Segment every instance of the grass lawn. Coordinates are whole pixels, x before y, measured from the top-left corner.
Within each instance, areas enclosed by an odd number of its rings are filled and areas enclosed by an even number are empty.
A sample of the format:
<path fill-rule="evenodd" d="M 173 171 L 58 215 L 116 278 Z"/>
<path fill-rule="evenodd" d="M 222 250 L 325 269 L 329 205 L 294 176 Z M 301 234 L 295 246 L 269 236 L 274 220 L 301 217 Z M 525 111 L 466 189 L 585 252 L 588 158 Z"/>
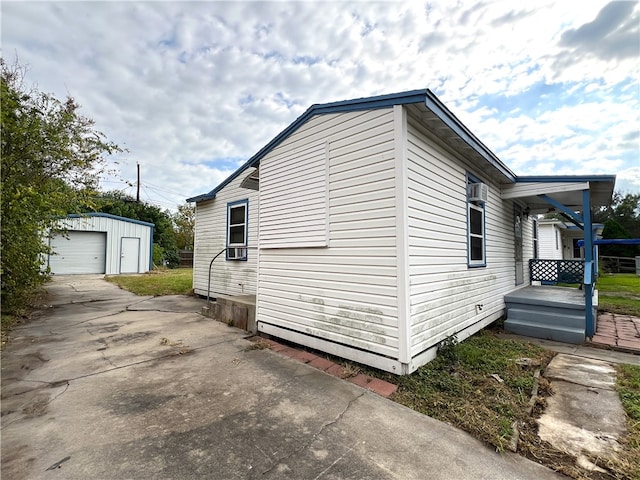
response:
<path fill-rule="evenodd" d="M 142 296 L 151 295 L 155 296 L 166 295 L 187 295 L 191 293 L 193 286 L 192 279 L 193 273 L 193 269 L 170 269 L 168 270 L 156 270 L 143 274 L 105 276 L 106 280 L 117 285 L 123 289 Z"/>
<path fill-rule="evenodd" d="M 599 310 L 615 313 L 636 316 L 640 317 L 640 278 L 634 274 L 604 274 L 598 277 L 597 287 L 599 294 Z"/>
<path fill-rule="evenodd" d="M 600 292 L 613 292 L 620 293 L 618 292 L 626 293 L 640 297 L 640 277 L 634 274 L 603 274 L 599 276 L 597 283 L 597 287 Z"/>

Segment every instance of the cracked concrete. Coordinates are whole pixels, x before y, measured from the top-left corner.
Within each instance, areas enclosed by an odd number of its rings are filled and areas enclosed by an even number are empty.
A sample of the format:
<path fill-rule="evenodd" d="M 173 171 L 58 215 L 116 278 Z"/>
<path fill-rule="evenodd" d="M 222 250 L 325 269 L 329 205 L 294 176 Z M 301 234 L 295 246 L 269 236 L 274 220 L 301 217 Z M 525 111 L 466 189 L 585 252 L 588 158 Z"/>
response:
<path fill-rule="evenodd" d="M 579 464 L 585 468 L 605 472 L 588 459 L 588 455 L 603 458 L 613 458 L 620 449 L 619 439 L 626 433 L 625 416 L 618 394 L 615 389 L 616 379 L 616 371 L 610 363 L 598 360 L 562 354 L 558 354 L 552 360 L 545 370 L 544 376 L 550 380 L 555 394 L 547 399 L 548 404 L 543 415 L 538 420 L 540 438 L 550 443 L 559 449 L 576 457 Z"/>
<path fill-rule="evenodd" d="M 52 307 L 35 320 L 16 329 L 2 356 L 2 478 L 84 479 L 88 478 L 227 479 L 420 479 L 429 478 L 542 480 L 562 477 L 530 461 L 511 454 L 499 455 L 459 430 L 408 409 L 309 366 L 266 350 L 251 350 L 243 332 L 197 314 L 203 301 L 188 297 L 162 298 L 136 297 L 94 276 L 58 277 L 49 286 Z"/>

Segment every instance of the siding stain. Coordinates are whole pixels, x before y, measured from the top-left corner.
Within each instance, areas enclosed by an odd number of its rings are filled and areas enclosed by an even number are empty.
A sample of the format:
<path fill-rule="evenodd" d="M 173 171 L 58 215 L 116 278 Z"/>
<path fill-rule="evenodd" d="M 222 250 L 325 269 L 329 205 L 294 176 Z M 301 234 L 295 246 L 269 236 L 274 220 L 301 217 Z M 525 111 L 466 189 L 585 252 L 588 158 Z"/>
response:
<path fill-rule="evenodd" d="M 361 340 L 368 340 L 382 345 L 386 344 L 385 332 L 380 329 L 376 329 L 374 325 L 370 324 L 365 324 L 340 317 L 325 317 L 326 321 L 323 326 L 323 329 L 345 335 L 352 336 L 353 334 L 345 331 L 344 328 L 349 328 L 357 331 Z"/>
<path fill-rule="evenodd" d="M 380 324 L 384 323 L 381 316 L 385 314 L 379 309 L 366 307 L 358 307 L 339 305 L 338 308 L 339 309 L 338 316 L 348 318 L 359 320 L 365 322 L 370 322 Z"/>

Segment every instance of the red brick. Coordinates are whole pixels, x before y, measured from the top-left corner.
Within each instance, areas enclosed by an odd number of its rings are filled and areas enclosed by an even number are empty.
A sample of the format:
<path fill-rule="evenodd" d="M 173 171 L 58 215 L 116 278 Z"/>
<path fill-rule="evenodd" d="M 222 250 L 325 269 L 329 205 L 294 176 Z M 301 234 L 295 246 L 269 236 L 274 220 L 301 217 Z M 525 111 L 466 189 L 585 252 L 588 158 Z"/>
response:
<path fill-rule="evenodd" d="M 598 332 L 614 332 L 614 334 L 616 330 L 615 327 L 611 326 L 598 326 L 596 330 Z"/>
<path fill-rule="evenodd" d="M 614 346 L 616 345 L 616 338 L 612 337 L 608 337 L 596 335 L 592 338 L 592 342 L 605 345 Z"/>
<path fill-rule="evenodd" d="M 397 385 L 392 384 L 388 382 L 378 379 L 372 379 L 370 383 L 366 387 L 367 389 L 376 393 L 384 397 L 388 397 L 392 394 L 397 390 Z"/>
<path fill-rule="evenodd" d="M 594 337 L 593 337 L 595 342 L 596 339 L 602 338 L 606 338 L 613 339 L 617 338 L 617 335 L 615 333 L 611 333 L 603 332 L 598 331 Z"/>
<path fill-rule="evenodd" d="M 361 373 L 358 374 L 352 377 L 347 378 L 348 381 L 362 387 L 367 387 L 368 385 L 373 379 Z"/>
<path fill-rule="evenodd" d="M 295 355 L 291 357 L 293 358 L 300 361 L 304 363 L 308 363 L 317 358 L 317 355 L 311 353 L 306 351 L 297 351 Z"/>
<path fill-rule="evenodd" d="M 271 350 L 275 352 L 281 352 L 284 350 L 290 348 L 285 345 L 280 344 L 272 341 L 271 344 Z"/>
<path fill-rule="evenodd" d="M 595 332 L 599 335 L 608 335 L 615 336 L 616 332 L 616 329 L 614 328 L 598 328 Z"/>
<path fill-rule="evenodd" d="M 316 357 L 316 358 L 312 360 L 309 364 L 315 368 L 322 370 L 326 370 L 333 365 L 335 365 L 334 363 L 327 359 L 322 357 Z"/>
<path fill-rule="evenodd" d="M 343 377 L 345 373 L 344 369 L 340 365 L 334 364 L 333 365 L 325 370 L 328 373 L 334 376 L 340 377 L 341 378 Z"/>
<path fill-rule="evenodd" d="M 298 352 L 297 350 L 290 347 L 287 347 L 279 351 L 280 354 L 290 357 L 294 358 L 295 356 Z"/>
<path fill-rule="evenodd" d="M 619 339 L 618 342 L 618 346 L 625 348 L 627 348 L 636 350 L 640 351 L 640 339 L 633 340 Z"/>

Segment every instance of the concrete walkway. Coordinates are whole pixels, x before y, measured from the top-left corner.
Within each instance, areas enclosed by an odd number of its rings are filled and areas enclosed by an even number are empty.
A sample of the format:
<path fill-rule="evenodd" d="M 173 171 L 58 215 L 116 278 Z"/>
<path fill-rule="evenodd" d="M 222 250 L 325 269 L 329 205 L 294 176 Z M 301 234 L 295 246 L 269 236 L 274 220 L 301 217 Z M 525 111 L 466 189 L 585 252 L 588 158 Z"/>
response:
<path fill-rule="evenodd" d="M 621 448 L 620 442 L 626 433 L 626 417 L 616 389 L 616 372 L 611 363 L 572 355 L 558 354 L 552 360 L 545 370 L 544 377 L 550 380 L 554 395 L 547 399 L 548 403 L 544 413 L 538 420 L 540 438 L 576 458 L 577 464 L 589 471 L 607 472 L 591 462 L 590 458 L 597 458 L 605 465 L 605 459 L 614 459 Z"/>
<path fill-rule="evenodd" d="M 303 363 L 268 350 L 251 350 L 243 332 L 198 315 L 202 302 L 188 297 L 159 298 L 135 297 L 96 277 L 58 277 L 48 287 L 52 307 L 39 318 L 16 329 L 2 357 L 2 478 L 21 479 L 147 479 L 251 479 L 255 478 L 328 479 L 543 479 L 565 478 L 516 454 L 497 454 L 465 433 Z"/>

